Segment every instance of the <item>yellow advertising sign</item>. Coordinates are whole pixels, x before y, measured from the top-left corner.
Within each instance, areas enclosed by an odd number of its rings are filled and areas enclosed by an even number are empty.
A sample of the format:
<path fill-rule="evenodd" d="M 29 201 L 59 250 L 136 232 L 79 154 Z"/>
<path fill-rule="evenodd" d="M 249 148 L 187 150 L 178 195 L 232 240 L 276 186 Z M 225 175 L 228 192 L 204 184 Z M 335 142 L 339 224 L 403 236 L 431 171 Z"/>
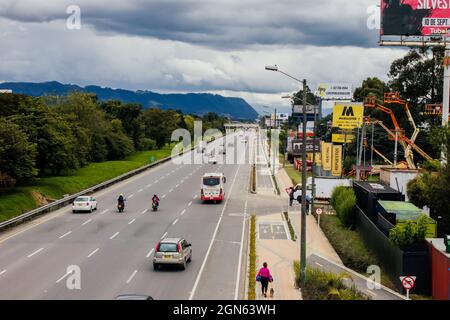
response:
<path fill-rule="evenodd" d="M 329 172 L 332 168 L 332 144 L 330 143 L 324 143 L 322 149 L 322 156 L 323 170 L 328 170 Z"/>
<path fill-rule="evenodd" d="M 315 158 L 316 162 L 316 165 L 320 166 L 322 163 L 322 159 L 321 155 L 323 154 L 320 153 L 316 153 L 316 160 Z"/>
<path fill-rule="evenodd" d="M 344 135 L 346 134 L 332 134 L 332 142 L 335 143 L 350 143 L 354 141 L 356 137 L 355 136 L 355 135 L 350 134 Z"/>
<path fill-rule="evenodd" d="M 363 121 L 364 107 L 361 103 L 356 103 L 336 102 L 333 109 L 333 127 L 344 129 L 354 129 L 361 125 Z"/>
<path fill-rule="evenodd" d="M 332 150 L 332 158 L 333 156 L 332 163 L 332 175 L 335 176 L 340 176 L 342 171 L 342 145 L 333 145 Z"/>

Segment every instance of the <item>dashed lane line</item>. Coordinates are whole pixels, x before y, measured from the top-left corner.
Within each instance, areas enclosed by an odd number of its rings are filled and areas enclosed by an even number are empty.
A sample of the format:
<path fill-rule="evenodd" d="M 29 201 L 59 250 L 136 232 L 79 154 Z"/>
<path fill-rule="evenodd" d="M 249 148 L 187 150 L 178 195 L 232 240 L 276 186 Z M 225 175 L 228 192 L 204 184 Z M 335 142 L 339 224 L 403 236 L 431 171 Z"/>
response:
<path fill-rule="evenodd" d="M 146 258 L 149 258 L 153 252 L 154 250 L 154 248 L 152 248 L 148 253 L 146 256 Z"/>
<path fill-rule="evenodd" d="M 148 210 L 149 209 L 146 209 L 142 211 L 141 214 L 141 215 L 145 214 Z"/>
<path fill-rule="evenodd" d="M 109 209 L 106 209 L 104 210 L 100 213 L 102 215 L 106 213 Z"/>
<path fill-rule="evenodd" d="M 43 248 L 41 248 L 37 250 L 27 256 L 27 258 L 30 258 L 36 254 L 42 251 L 43 250 L 45 249 Z"/>
<path fill-rule="evenodd" d="M 134 277 L 138 271 L 139 270 L 134 270 L 134 271 L 130 277 L 128 279 L 126 283 L 129 284 Z"/>
<path fill-rule="evenodd" d="M 174 225 L 180 220 L 178 218 L 171 224 Z"/>
<path fill-rule="evenodd" d="M 92 257 L 95 253 L 99 251 L 99 248 L 96 248 L 95 250 L 90 253 L 87 257 L 88 258 Z"/>
<path fill-rule="evenodd" d="M 5 274 L 7 270 L 6 269 L 1 271 L 0 272 L 0 276 L 4 274 L 4 272 Z"/>
<path fill-rule="evenodd" d="M 128 224 L 129 225 L 136 221 L 136 217 L 135 219 L 131 220 Z"/>
<path fill-rule="evenodd" d="M 186 209 L 184 209 L 180 214 L 180 215 L 184 215 L 186 211 Z"/>
<path fill-rule="evenodd" d="M 168 233 L 169 232 L 165 232 L 161 238 L 162 239 L 166 237 Z"/>
<path fill-rule="evenodd" d="M 91 222 L 93 220 L 91 219 L 90 219 L 86 221 L 81 225 L 83 226 Z"/>
<path fill-rule="evenodd" d="M 72 231 L 68 231 L 68 232 L 59 237 L 59 239 L 61 239 L 72 233 Z"/>
<path fill-rule="evenodd" d="M 114 239 L 120 232 L 116 232 L 113 236 L 110 237 L 110 240 Z"/>

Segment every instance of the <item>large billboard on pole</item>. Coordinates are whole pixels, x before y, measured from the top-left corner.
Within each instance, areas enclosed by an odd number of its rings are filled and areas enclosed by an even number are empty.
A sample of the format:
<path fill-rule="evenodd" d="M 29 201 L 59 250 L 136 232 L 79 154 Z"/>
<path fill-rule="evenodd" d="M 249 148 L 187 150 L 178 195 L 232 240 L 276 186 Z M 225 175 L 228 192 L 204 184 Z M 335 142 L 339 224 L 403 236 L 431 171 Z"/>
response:
<path fill-rule="evenodd" d="M 381 36 L 431 36 L 435 35 L 450 36 L 450 0 L 381 0 Z"/>
<path fill-rule="evenodd" d="M 361 103 L 354 103 L 336 102 L 333 111 L 333 119 L 332 124 L 334 128 L 349 129 L 349 130 L 354 129 L 360 126 L 363 121 L 364 107 Z"/>
<path fill-rule="evenodd" d="M 318 85 L 317 94 L 322 100 L 351 100 L 353 96 L 353 86 L 350 84 L 346 84 L 342 83 L 340 84 L 326 83 L 322 83 Z"/>

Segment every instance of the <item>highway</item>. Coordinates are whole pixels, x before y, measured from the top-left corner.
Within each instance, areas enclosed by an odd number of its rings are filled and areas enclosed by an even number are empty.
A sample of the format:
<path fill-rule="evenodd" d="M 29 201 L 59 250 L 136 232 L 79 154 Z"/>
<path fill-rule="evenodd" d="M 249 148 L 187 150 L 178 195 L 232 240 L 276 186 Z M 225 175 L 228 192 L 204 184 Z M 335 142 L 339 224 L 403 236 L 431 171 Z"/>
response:
<path fill-rule="evenodd" d="M 250 206 L 248 197 L 250 170 L 248 159 L 254 148 L 255 133 L 249 133 L 249 143 L 243 143 L 237 134 L 227 136 L 226 146 L 231 136 L 237 149 L 235 153 L 237 163 L 225 163 L 219 158 L 219 164 L 177 164 L 171 161 L 94 194 L 98 201 L 98 210 L 90 214 L 72 214 L 70 206 L 60 209 L 34 221 L 22 225 L 0 235 L 0 299 L 113 299 L 120 294 L 132 293 L 149 295 L 156 299 L 242 299 L 244 292 L 246 240 L 246 217 Z M 184 271 L 171 268 L 153 271 L 152 254 L 157 242 L 164 236 L 185 238 L 192 244 L 193 254 L 192 261 Z M 201 176 L 207 172 L 223 172 L 227 178 L 225 201 L 219 204 L 203 204 L 199 199 Z M 67 282 L 71 283 L 72 275 L 67 272 L 69 266 L 79 266 L 81 289 L 68 289 Z M 127 199 L 125 213 L 117 213 L 116 200 L 121 192 Z M 161 199 L 160 209 L 156 212 L 151 212 L 151 196 L 156 193 Z M 177 160 L 186 160 L 202 156 L 195 151 L 182 156 Z M 207 147 L 217 147 L 223 139 L 218 139 Z M 230 147 L 226 157 L 234 156 Z"/>

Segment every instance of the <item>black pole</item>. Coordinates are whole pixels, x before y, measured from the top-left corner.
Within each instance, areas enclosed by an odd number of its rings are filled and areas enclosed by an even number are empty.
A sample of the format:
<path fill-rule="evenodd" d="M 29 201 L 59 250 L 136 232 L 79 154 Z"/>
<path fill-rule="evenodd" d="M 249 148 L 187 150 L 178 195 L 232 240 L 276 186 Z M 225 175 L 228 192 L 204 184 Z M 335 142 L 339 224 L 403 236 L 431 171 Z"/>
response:
<path fill-rule="evenodd" d="M 301 252 L 300 263 L 301 267 L 300 278 L 301 282 L 304 283 L 306 279 L 306 193 L 307 189 L 306 187 L 307 179 L 306 175 L 307 171 L 306 160 L 306 136 L 307 114 L 306 110 L 307 98 L 307 84 L 306 79 L 303 82 L 303 126 L 302 133 L 303 131 L 302 140 L 303 149 L 302 152 L 302 184 L 301 223 Z"/>

